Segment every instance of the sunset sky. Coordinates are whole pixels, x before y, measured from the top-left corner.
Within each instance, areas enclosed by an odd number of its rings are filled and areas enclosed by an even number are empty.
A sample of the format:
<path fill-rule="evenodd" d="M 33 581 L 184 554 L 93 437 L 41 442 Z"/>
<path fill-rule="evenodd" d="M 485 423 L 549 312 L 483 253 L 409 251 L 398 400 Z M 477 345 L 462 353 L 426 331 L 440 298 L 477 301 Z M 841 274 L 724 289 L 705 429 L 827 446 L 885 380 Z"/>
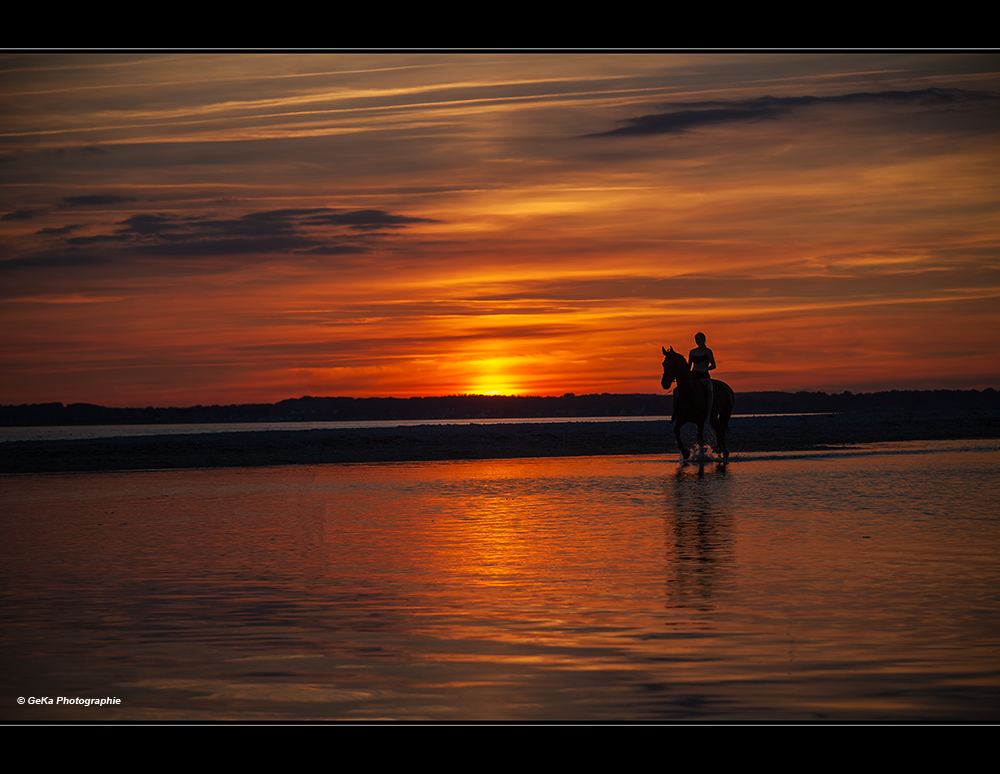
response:
<path fill-rule="evenodd" d="M 474 393 L 531 394 L 659 392 L 661 345 L 688 351 L 703 330 L 718 359 L 717 375 L 739 391 L 1000 388 L 1000 57 L 995 53 L 374 52 L 370 53 L 5 53 L 0 63 L 0 403 L 89 402 L 118 407 L 268 402 L 303 396 L 423 396 Z"/>

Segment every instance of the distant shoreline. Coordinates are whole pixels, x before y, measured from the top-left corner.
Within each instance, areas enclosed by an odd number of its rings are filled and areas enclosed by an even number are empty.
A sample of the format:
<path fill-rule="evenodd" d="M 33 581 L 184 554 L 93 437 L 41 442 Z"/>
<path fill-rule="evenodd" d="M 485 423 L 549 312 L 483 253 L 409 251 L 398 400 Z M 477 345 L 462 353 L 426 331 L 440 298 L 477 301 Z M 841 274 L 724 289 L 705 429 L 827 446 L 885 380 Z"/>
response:
<path fill-rule="evenodd" d="M 345 463 L 393 462 L 567 456 L 677 454 L 670 421 L 589 422 L 582 418 L 564 422 L 405 426 L 386 428 L 342 428 L 209 433 L 49 441 L 17 441 L 0 444 L 0 474 L 19 474 Z M 854 443 L 1000 438 L 1000 411 L 896 411 L 767 417 L 735 415 L 731 421 L 728 445 L 732 453 L 805 450 Z"/>
<path fill-rule="evenodd" d="M 673 410 L 673 394 L 667 390 L 656 393 L 564 395 L 560 396 L 508 396 L 462 395 L 402 398 L 304 397 L 267 404 L 242 404 L 178 407 L 115 408 L 83 403 L 50 403 L 0 406 L 0 427 L 286 422 L 399 421 L 517 419 L 571 419 L 671 417 Z M 982 390 L 894 390 L 870 393 L 775 392 L 761 391 L 737 392 L 735 415 L 867 412 L 888 411 L 939 411 L 1000 410 L 1000 391 L 990 388 Z"/>

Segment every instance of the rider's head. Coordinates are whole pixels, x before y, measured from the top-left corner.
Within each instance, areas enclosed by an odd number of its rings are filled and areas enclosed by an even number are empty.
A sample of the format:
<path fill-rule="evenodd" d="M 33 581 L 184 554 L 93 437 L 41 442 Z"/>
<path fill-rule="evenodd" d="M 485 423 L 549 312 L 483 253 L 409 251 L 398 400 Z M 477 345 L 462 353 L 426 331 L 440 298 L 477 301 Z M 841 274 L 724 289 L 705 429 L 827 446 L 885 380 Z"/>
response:
<path fill-rule="evenodd" d="M 706 339 L 705 334 L 701 332 L 695 333 L 695 341 L 698 346 L 704 346 Z"/>

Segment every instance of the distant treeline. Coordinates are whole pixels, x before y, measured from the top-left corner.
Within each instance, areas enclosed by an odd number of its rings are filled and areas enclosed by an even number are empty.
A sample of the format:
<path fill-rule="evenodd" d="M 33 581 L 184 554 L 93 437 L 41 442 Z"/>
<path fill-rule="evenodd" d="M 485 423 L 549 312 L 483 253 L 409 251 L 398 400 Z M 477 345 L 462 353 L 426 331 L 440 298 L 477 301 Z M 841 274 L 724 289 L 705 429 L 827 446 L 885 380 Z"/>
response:
<path fill-rule="evenodd" d="M 577 395 L 570 393 L 557 397 L 461 395 L 457 396 L 398 398 L 305 397 L 266 404 L 215 405 L 180 408 L 112 408 L 83 403 L 65 405 L 58 403 L 0 406 L 0 426 L 29 426 L 260 422 L 474 419 L 502 418 L 671 417 L 672 394 L 601 394 Z M 890 391 L 873 393 L 769 392 L 737 393 L 736 414 L 815 413 L 861 412 L 887 410 L 963 409 L 1000 410 L 1000 393 L 991 387 L 985 390 Z"/>

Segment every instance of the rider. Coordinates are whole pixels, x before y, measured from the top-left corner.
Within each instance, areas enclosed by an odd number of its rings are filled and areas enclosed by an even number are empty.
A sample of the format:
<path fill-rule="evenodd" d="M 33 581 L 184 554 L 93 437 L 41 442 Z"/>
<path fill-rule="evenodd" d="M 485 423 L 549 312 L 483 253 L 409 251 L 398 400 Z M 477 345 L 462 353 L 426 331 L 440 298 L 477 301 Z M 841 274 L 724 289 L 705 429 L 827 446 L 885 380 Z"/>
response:
<path fill-rule="evenodd" d="M 706 417 L 706 422 L 710 422 L 713 400 L 713 386 L 708 372 L 717 368 L 714 355 L 711 349 L 705 346 L 706 338 L 704 333 L 698 332 L 695 336 L 696 348 L 690 351 L 689 360 L 691 372 L 699 382 L 705 392 L 707 406 Z"/>

